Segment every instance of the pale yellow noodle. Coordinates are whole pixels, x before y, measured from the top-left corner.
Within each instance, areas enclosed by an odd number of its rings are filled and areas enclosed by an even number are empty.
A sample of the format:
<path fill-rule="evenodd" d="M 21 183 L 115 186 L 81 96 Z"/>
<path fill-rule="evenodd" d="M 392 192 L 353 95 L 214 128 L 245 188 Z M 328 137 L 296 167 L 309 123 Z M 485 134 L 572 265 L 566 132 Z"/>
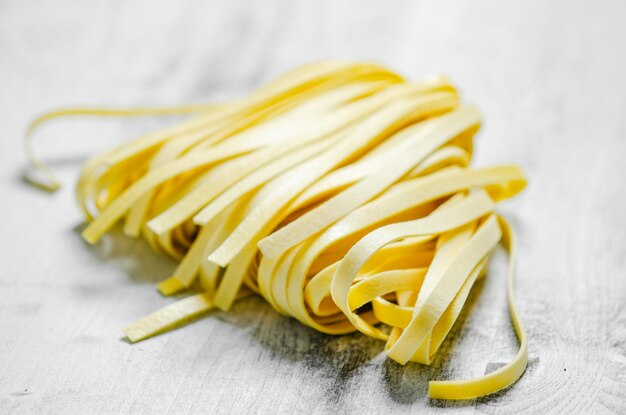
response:
<path fill-rule="evenodd" d="M 198 112 L 192 120 L 146 135 L 90 160 L 84 167 L 76 193 L 89 223 L 82 236 L 94 244 L 121 220 L 127 235 L 143 237 L 152 247 L 182 261 L 174 274 L 157 287 L 166 296 L 197 286 L 203 291 L 174 303 L 123 329 L 133 343 L 164 331 L 217 307 L 227 311 L 237 299 L 258 293 L 279 312 L 327 334 L 342 334 L 357 330 L 386 342 L 386 355 L 402 364 L 413 361 L 429 365 L 454 324 L 474 283 L 485 275 L 487 262 L 499 243 L 509 252 L 508 298 L 511 316 L 521 347 L 513 361 L 496 371 L 474 379 L 430 382 L 430 397 L 442 399 L 468 399 L 486 395 L 511 385 L 523 374 L 527 363 L 526 336 L 514 302 L 514 271 L 517 249 L 513 229 L 495 210 L 497 203 L 518 194 L 527 184 L 521 169 L 510 165 L 470 169 L 474 136 L 482 120 L 477 108 L 461 103 L 458 93 L 446 78 L 438 77 L 411 83 L 378 64 L 331 61 L 308 64 L 283 76 L 245 98 L 223 104 L 183 106 L 175 108 L 122 110 L 74 109 L 51 112 L 35 120 L 27 132 L 27 147 L 33 165 L 43 173 L 42 186 L 54 190 L 60 184 L 48 167 L 33 154 L 29 142 L 33 129 L 46 120 L 67 115 L 132 116 Z"/>

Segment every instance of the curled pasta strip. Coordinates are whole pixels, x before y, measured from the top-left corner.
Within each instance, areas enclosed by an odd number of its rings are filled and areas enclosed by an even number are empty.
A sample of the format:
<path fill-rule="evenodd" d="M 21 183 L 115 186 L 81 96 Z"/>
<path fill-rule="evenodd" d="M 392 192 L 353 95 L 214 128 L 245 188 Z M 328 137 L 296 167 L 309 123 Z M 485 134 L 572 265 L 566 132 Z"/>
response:
<path fill-rule="evenodd" d="M 445 399 L 468 399 L 492 393 L 517 381 L 527 365 L 526 336 L 515 305 L 513 291 L 516 244 L 513 230 L 496 211 L 496 204 L 519 193 L 527 184 L 522 171 L 514 165 L 470 168 L 474 136 L 482 120 L 476 107 L 462 104 L 455 88 L 443 76 L 412 83 L 377 64 L 332 61 L 309 64 L 286 74 L 243 99 L 220 104 L 161 109 L 115 110 L 63 110 L 41 116 L 28 132 L 47 119 L 65 115 L 147 115 L 198 112 L 191 120 L 138 138 L 88 161 L 77 185 L 77 197 L 89 222 L 82 236 L 94 244 L 121 220 L 127 235 L 143 237 L 155 250 L 181 260 L 174 274 L 157 286 L 167 296 L 198 285 L 203 290 L 131 324 L 123 331 L 131 341 L 143 340 L 214 308 L 228 310 L 237 299 L 254 294 L 261 295 L 276 310 L 322 332 L 336 335 L 356 331 L 385 341 L 388 356 L 403 365 L 409 361 L 430 364 L 459 315 L 474 283 L 485 275 L 488 259 L 500 243 L 510 254 L 508 296 L 511 317 L 520 343 L 519 353 L 511 363 L 482 377 L 468 380 L 430 382 L 430 397 Z M 31 157 L 53 188 L 59 186 L 53 173 L 37 158 Z"/>

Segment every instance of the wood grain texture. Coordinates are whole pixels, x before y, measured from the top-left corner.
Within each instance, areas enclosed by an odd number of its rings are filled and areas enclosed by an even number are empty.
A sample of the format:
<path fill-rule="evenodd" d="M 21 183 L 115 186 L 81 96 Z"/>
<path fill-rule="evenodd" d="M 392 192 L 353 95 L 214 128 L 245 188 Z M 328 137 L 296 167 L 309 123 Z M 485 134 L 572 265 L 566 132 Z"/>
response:
<path fill-rule="evenodd" d="M 106 2 L 62 0 L 36 3 L 0 0 L 0 414 L 60 413 L 477 413 L 481 414 L 546 413 L 626 413 L 626 164 L 626 38 L 624 2 L 540 2 L 302 1 L 116 1 Z M 20 175 L 26 163 L 19 138 L 32 115 L 55 106 L 165 104 L 237 97 L 299 63 L 330 57 L 377 60 L 413 78 L 440 72 L 450 75 L 467 99 L 483 109 L 486 123 L 477 140 L 477 166 L 513 161 L 524 166 L 531 183 L 525 194 L 501 208 L 519 232 L 518 303 L 529 334 L 530 364 L 523 378 L 510 389 L 487 398 L 458 403 L 428 400 L 427 380 L 477 376 L 507 362 L 517 351 L 505 304 L 504 254 L 496 255 L 487 279 L 475 287 L 464 312 L 431 368 L 414 364 L 402 367 L 384 357 L 381 343 L 357 334 L 337 338 L 323 335 L 281 316 L 256 297 L 239 303 L 228 313 L 216 312 L 176 331 L 132 346 L 122 340 L 122 326 L 172 301 L 158 296 L 152 284 L 168 276 L 175 264 L 151 252 L 144 244 L 114 232 L 93 248 L 78 238 L 82 219 L 72 197 L 72 186 L 85 157 L 141 133 L 176 120 L 99 120 L 55 121 L 37 135 L 38 150 L 57 170 L 68 185 L 56 194 L 43 194 L 21 182 Z"/>

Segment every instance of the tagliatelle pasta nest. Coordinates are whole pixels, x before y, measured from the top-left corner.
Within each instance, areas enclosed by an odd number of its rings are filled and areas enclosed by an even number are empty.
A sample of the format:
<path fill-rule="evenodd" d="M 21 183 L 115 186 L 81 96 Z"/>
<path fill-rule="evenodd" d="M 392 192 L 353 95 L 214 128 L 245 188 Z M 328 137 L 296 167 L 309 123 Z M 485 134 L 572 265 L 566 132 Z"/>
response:
<path fill-rule="evenodd" d="M 218 104 L 165 109 L 109 110 L 63 110 L 40 117 L 31 128 L 50 118 L 67 115 L 142 115 L 183 112 L 198 113 L 186 122 L 141 137 L 92 159 L 85 166 L 77 186 L 78 200 L 90 222 L 82 234 L 89 243 L 95 243 L 119 221 L 123 221 L 126 235 L 144 238 L 154 250 L 181 260 L 174 274 L 157 286 L 167 296 L 200 284 L 203 293 L 188 296 L 126 327 L 124 333 L 135 343 L 215 307 L 226 311 L 240 297 L 255 293 L 263 297 L 276 310 L 324 333 L 341 334 L 357 331 L 385 341 L 387 356 L 402 364 L 412 361 L 429 365 L 456 320 L 474 283 L 484 275 L 491 254 L 500 242 L 510 254 L 508 290 L 511 317 L 521 345 L 513 361 L 494 372 L 474 379 L 430 382 L 430 397 L 445 399 L 467 399 L 490 394 L 515 382 L 527 368 L 526 336 L 514 304 L 513 285 L 516 244 L 513 230 L 495 210 L 496 204 L 520 192 L 526 183 L 523 173 L 516 165 L 471 168 L 472 140 L 481 123 L 478 109 L 461 103 L 458 92 L 444 76 L 411 83 L 378 64 L 330 61 L 307 65 L 290 72 L 240 100 Z M 48 188 L 59 185 L 50 171 L 31 153 L 33 161 L 46 175 Z"/>

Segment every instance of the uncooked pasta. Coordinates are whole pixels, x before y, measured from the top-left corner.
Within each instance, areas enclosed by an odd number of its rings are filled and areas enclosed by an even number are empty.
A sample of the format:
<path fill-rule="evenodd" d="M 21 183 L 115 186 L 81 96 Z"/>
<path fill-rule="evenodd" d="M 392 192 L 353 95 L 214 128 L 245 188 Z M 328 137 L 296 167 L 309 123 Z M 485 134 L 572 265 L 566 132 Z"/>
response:
<path fill-rule="evenodd" d="M 89 223 L 82 235 L 92 245 L 121 221 L 126 235 L 143 238 L 155 250 L 181 261 L 173 275 L 157 286 L 162 295 L 170 295 L 201 286 L 201 293 L 190 295 L 124 328 L 128 340 L 136 342 L 164 331 L 213 308 L 228 310 L 238 298 L 260 294 L 275 310 L 321 332 L 336 335 L 357 331 L 385 342 L 387 356 L 403 365 L 410 361 L 430 364 L 458 317 L 473 285 L 485 275 L 488 260 L 499 244 L 509 252 L 508 298 L 511 318 L 521 346 L 511 363 L 482 377 L 465 380 L 443 380 L 430 382 L 430 397 L 444 399 L 467 399 L 493 393 L 517 381 L 527 365 L 526 335 L 516 309 L 513 292 L 516 243 L 512 227 L 495 211 L 498 203 L 521 192 L 526 183 L 523 172 L 514 165 L 470 167 L 473 137 L 482 122 L 478 109 L 462 102 L 456 89 L 444 76 L 411 82 L 380 65 L 356 62 L 324 61 L 293 70 L 242 99 L 222 103 L 163 109 L 109 110 L 81 109 L 52 112 L 35 121 L 33 127 L 52 117 L 86 114 L 130 116 L 193 112 L 191 118 L 172 127 L 149 133 L 87 161 L 77 185 L 77 198 Z M 52 172 L 30 152 L 34 164 L 44 173 L 40 185 L 53 189 L 59 186 Z"/>

